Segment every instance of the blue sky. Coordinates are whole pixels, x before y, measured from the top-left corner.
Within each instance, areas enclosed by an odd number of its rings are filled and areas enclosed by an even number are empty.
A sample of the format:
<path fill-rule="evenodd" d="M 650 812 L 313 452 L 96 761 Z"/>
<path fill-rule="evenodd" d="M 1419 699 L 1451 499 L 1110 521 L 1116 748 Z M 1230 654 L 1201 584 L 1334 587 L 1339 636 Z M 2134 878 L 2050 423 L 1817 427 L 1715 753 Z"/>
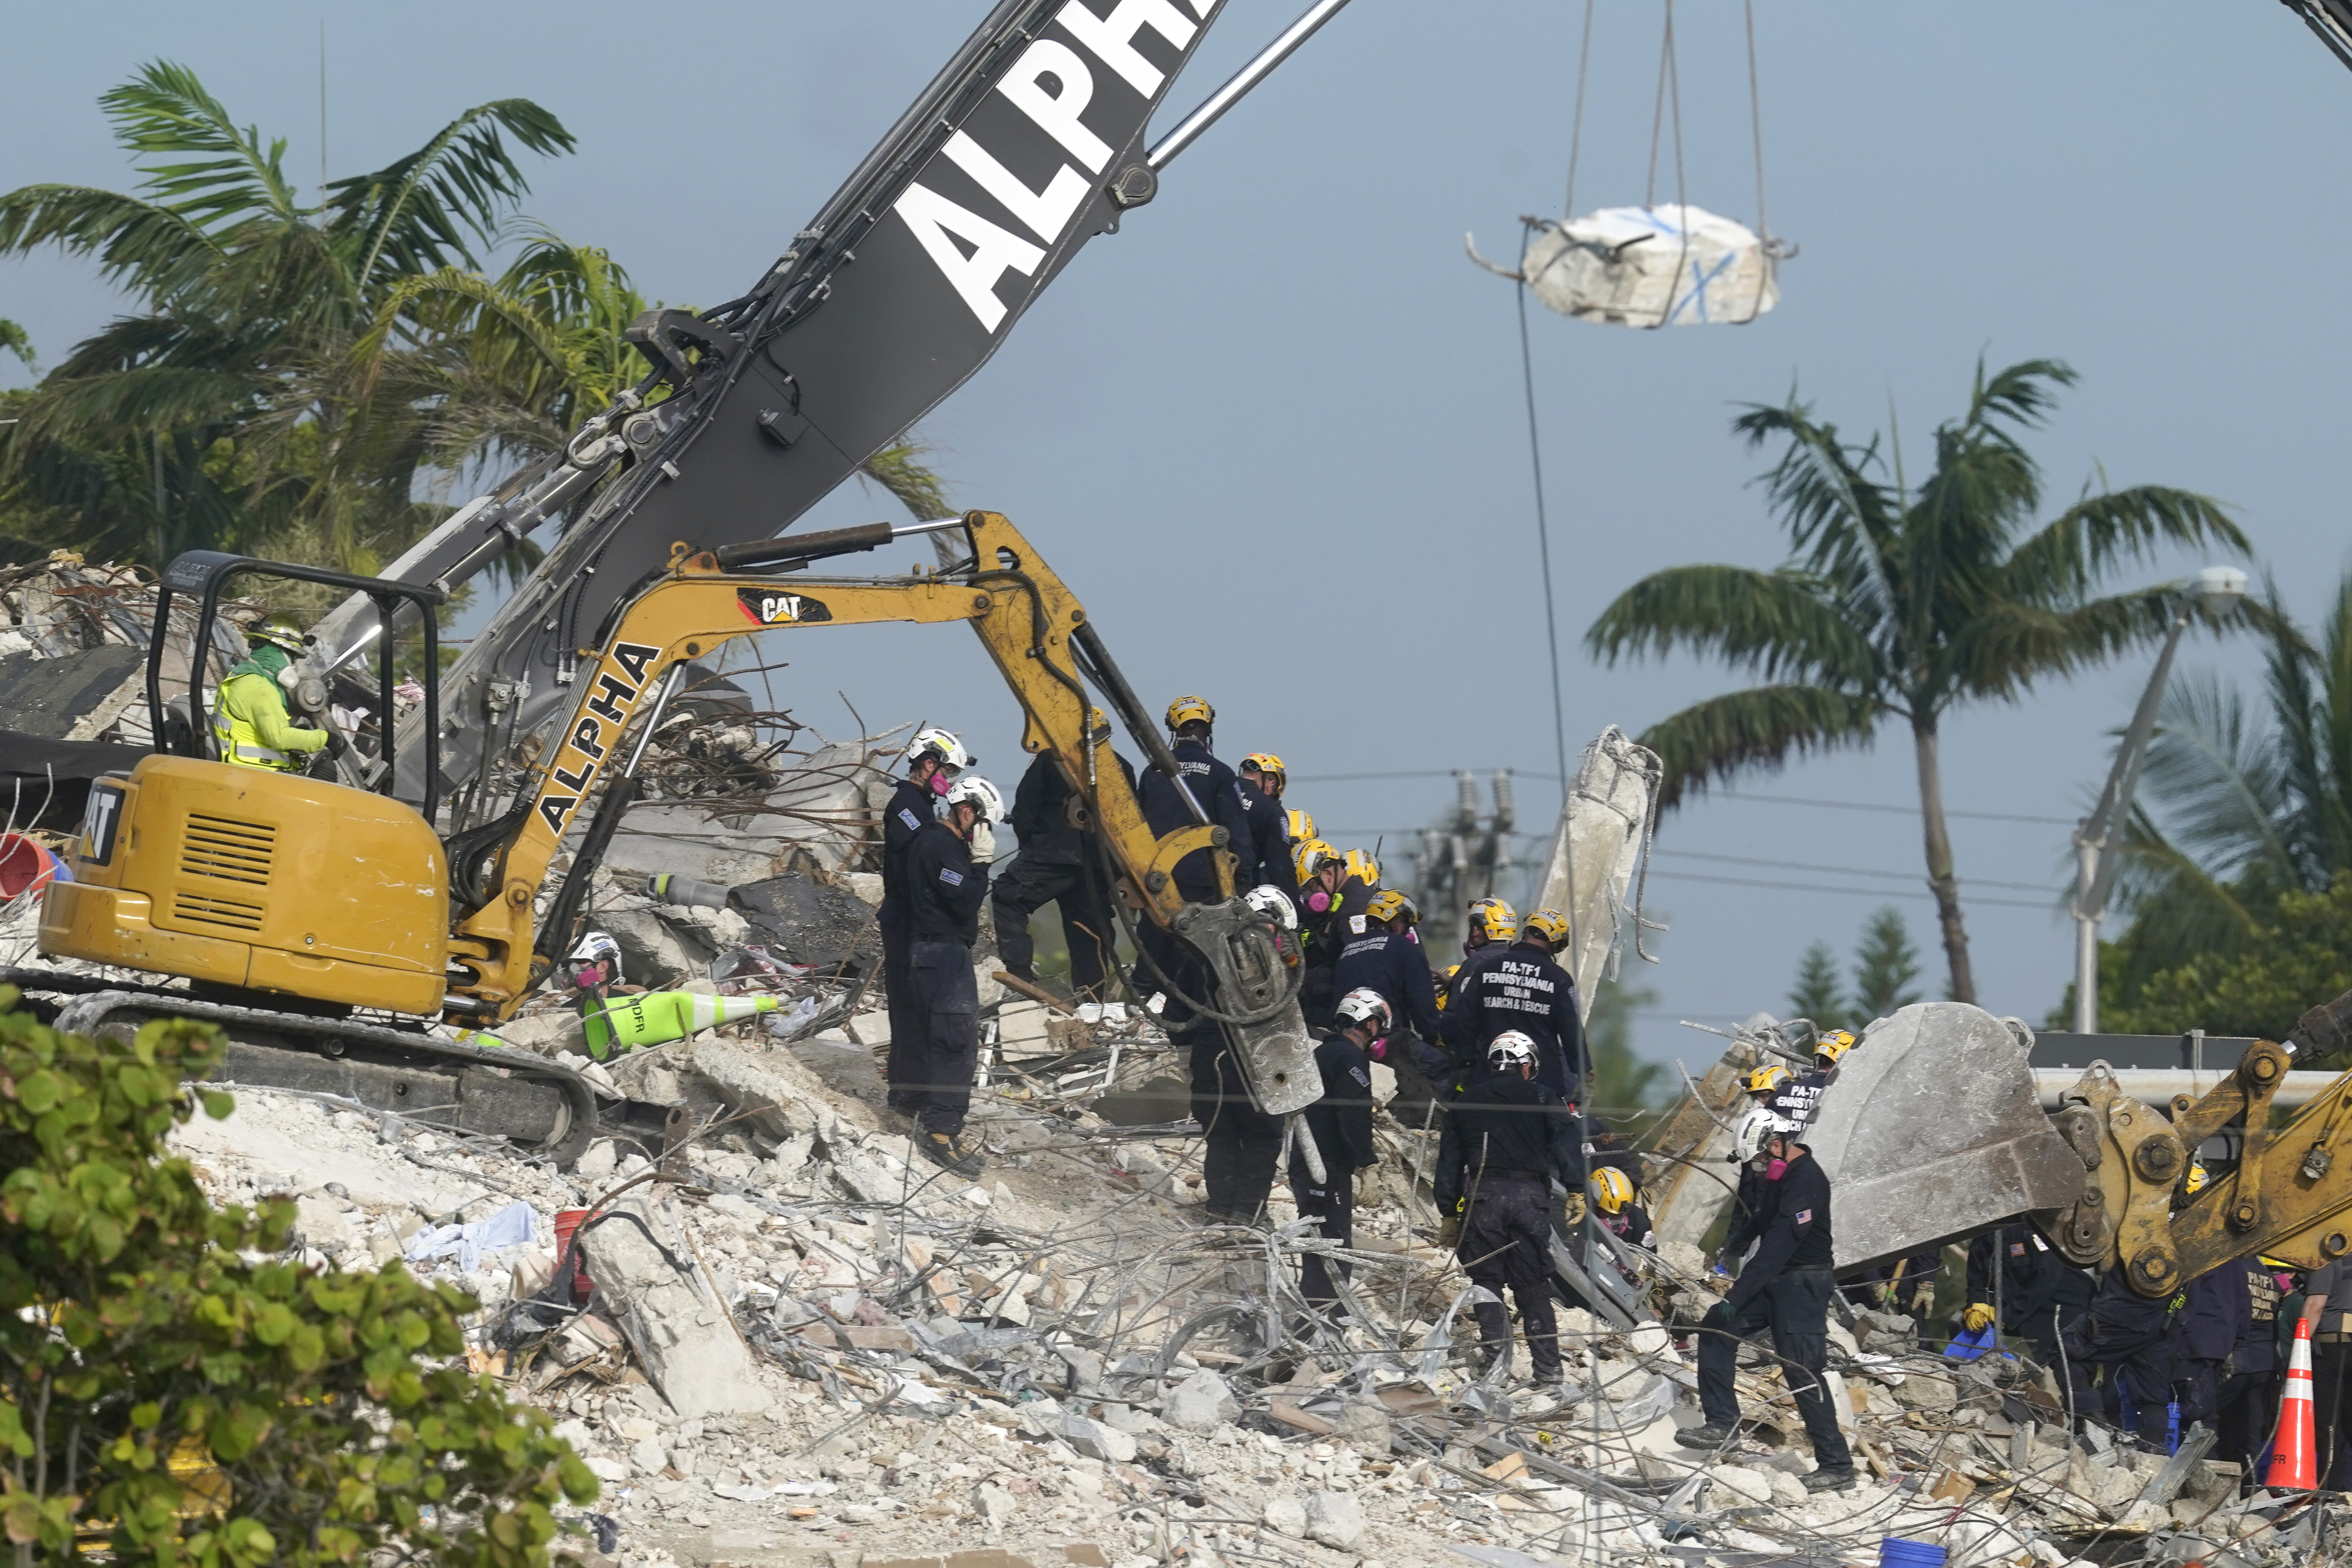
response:
<path fill-rule="evenodd" d="M 1551 772 L 1550 704 L 1511 287 L 1467 263 L 1462 236 L 1509 256 L 1520 214 L 1560 211 L 1582 6 L 1489 0 L 1441 7 L 1360 0 L 1171 170 L 1158 199 L 1087 248 L 982 373 L 920 426 L 960 500 L 1013 515 L 1078 588 L 1147 700 L 1199 689 L 1219 705 L 1221 751 L 1276 750 L 1304 776 L 1503 767 Z M 2278 5 L 1765 3 L 1758 6 L 1769 216 L 1802 252 L 1782 269 L 1783 305 L 1755 326 L 1637 334 L 1538 314 L 1533 325 L 1571 749 L 1610 721 L 1633 731 L 1729 682 L 1694 662 L 1599 668 L 1575 645 L 1598 609 L 1642 574 L 1685 561 L 1775 562 L 1780 543 L 1728 424 L 1741 403 L 1801 393 L 1852 430 L 1899 419 L 1915 466 L 1978 358 L 2061 357 L 2084 375 L 2038 446 L 2054 503 L 2097 481 L 2179 484 L 2228 501 L 2301 615 L 2315 614 L 2347 564 L 2337 433 L 2352 311 L 2330 280 L 2352 235 L 2337 189 L 2352 125 L 2352 78 Z M 45 180 L 129 185 L 94 100 L 149 58 L 190 64 L 237 116 L 289 138 L 289 166 L 308 182 L 320 166 L 319 21 L 327 20 L 328 167 L 337 175 L 387 163 L 468 104 L 532 97 L 580 134 L 579 153 L 535 169 L 528 211 L 573 238 L 609 247 L 650 296 L 690 305 L 730 297 L 756 278 L 982 13 L 978 3 L 698 5 L 660 14 L 604 3 L 168 5 L 97 0 L 11 17 L 11 90 L 0 101 L 0 188 Z M 1640 1034 L 1645 1050 L 1712 1056 L 1677 1017 L 1719 1021 L 1780 1005 L 1800 952 L 1816 936 L 1847 948 L 1873 907 L 1895 900 L 1930 947 L 1907 736 L 1814 763 L 1678 812 L 1661 831 L 1654 901 L 1670 922 Z M 2136 660 L 1952 723 L 1944 744 L 1951 804 L 1954 827 L 1986 1005 L 2039 1019 L 2066 982 L 2070 930 L 2056 903 L 2066 837 L 2147 670 Z M 778 694 L 819 728 L 848 729 L 847 712 L 960 723 L 983 759 L 1018 761 L 1016 713 L 962 633 L 846 629 L 786 650 Z M 1676 7 L 1689 199 L 1751 223 L 1756 205 L 1739 6 L 1690 0 Z M 1637 204 L 1644 194 L 1662 13 L 1656 3 L 1602 0 L 1595 30 L 1578 205 Z M 114 307 L 85 267 L 47 257 L 0 264 L 0 305 L 51 361 Z M 1451 799 L 1444 779 L 1301 783 L 1293 800 L 1362 840 L 1418 826 Z M 1233 0 L 1171 104 L 1188 105 L 1287 19 L 1300 1 Z M 818 509 L 817 526 L 891 515 L 853 485 Z M 2251 670 L 2245 653 L 2201 644 L 2181 666 Z M 1525 778 L 1522 815 L 1549 816 L 1557 786 Z M 2167 561 L 2118 581 L 2184 574 L 2201 562 Z"/>

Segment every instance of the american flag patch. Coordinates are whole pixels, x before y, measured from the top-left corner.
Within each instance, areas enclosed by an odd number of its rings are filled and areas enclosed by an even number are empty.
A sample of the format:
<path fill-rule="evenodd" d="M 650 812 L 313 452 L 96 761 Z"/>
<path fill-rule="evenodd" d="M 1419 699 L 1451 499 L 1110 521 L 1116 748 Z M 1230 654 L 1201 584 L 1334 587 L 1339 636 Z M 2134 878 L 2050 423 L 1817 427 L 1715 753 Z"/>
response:
<path fill-rule="evenodd" d="M 1798 1212 L 1794 1217 L 1795 1223 L 1800 1226 L 1808 1225 L 1812 1221 L 1812 1211 L 1809 1208 Z"/>

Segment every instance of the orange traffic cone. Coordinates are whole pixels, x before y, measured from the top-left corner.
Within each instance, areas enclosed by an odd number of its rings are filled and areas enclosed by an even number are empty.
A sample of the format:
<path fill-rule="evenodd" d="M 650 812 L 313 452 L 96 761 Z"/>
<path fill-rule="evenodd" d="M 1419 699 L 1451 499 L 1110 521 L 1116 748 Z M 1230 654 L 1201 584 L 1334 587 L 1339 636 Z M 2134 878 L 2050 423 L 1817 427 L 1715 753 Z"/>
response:
<path fill-rule="evenodd" d="M 2310 1321 L 2306 1318 L 2298 1321 L 2284 1391 L 2272 1461 L 2264 1484 L 2269 1489 L 2317 1489 Z"/>

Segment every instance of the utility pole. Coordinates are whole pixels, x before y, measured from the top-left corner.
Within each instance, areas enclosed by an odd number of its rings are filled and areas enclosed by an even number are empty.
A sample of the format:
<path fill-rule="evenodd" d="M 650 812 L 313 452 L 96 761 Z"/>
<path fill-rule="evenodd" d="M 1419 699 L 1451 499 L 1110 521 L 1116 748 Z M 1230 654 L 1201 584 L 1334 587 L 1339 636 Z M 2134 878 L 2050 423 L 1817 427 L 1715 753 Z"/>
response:
<path fill-rule="evenodd" d="M 2228 617 L 2245 594 L 2247 574 L 2235 567 L 2207 566 L 2179 598 L 2161 651 L 2118 750 L 2100 798 L 2072 836 L 2078 858 L 2077 889 L 2071 909 L 2076 926 L 2074 1033 L 2098 1033 L 2098 934 L 2121 858 L 2116 851 L 2129 823 L 2136 789 L 2174 656 L 2193 615 L 2200 609 L 2215 622 Z"/>

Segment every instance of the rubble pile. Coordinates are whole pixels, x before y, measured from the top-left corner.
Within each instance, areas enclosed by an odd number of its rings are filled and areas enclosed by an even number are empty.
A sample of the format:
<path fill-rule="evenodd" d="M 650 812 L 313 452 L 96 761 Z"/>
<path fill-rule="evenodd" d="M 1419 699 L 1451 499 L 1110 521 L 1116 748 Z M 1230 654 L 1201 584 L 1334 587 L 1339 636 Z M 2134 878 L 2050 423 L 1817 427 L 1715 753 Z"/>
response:
<path fill-rule="evenodd" d="M 1363 1173 L 1345 1312 L 1321 1319 L 1296 1293 L 1298 1255 L 1330 1247 L 1297 1220 L 1285 1183 L 1262 1228 L 1201 1222 L 1197 1139 L 1184 1124 L 1117 1125 L 1096 1110 L 1181 1070 L 1143 1009 L 1066 1015 L 1018 997 L 997 1002 L 988 1081 L 974 1100 L 989 1169 L 972 1184 L 922 1161 L 886 1115 L 868 1050 L 885 1027 L 877 998 L 799 1040 L 781 1039 L 765 1018 L 584 1068 L 618 1100 L 685 1108 L 684 1134 L 598 1141 L 569 1173 L 520 1158 L 509 1146 L 284 1091 L 244 1089 L 236 1117 L 187 1129 L 185 1150 L 221 1199 L 294 1194 L 305 1261 L 362 1268 L 397 1257 L 471 1293 L 473 1362 L 548 1412 L 605 1485 L 594 1521 L 620 1563 L 656 1563 L 1235 1564 L 1873 1563 L 1882 1536 L 1940 1544 L 1964 1568 L 2136 1561 L 2264 1564 L 2313 1561 L 2324 1509 L 2242 1487 L 2229 1466 L 2123 1452 L 2097 1431 L 2070 1446 L 2053 1381 L 2007 1358 L 1947 1361 L 1909 1319 L 1864 1310 L 1832 1331 L 1840 1404 L 1867 1477 L 1856 1490 L 1810 1497 L 1797 1482 L 1813 1465 L 1777 1367 L 1760 1347 L 1743 1354 L 1740 1395 L 1756 1426 L 1721 1455 L 1680 1447 L 1675 1436 L 1698 1424 L 1691 1352 L 1675 1332 L 1711 1303 L 1696 1247 L 1669 1242 L 1654 1262 L 1666 1321 L 1616 1331 L 1578 1310 L 1562 1313 L 1570 1380 L 1559 1392 L 1476 1374 L 1466 1350 L 1468 1289 L 1452 1258 L 1430 1244 L 1426 1132 L 1383 1124 L 1384 1164 Z M 710 912 L 652 906 L 672 935 L 709 927 Z M 554 1029 L 523 1048 L 570 1051 Z"/>

